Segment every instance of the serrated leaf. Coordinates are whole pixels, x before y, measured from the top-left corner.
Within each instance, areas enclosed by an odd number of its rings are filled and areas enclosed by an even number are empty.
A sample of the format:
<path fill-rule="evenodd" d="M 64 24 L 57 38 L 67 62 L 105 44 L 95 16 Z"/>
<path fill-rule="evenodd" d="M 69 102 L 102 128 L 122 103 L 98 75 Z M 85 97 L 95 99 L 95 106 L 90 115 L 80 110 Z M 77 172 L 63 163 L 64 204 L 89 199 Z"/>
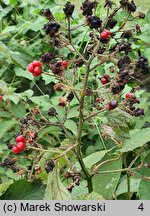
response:
<path fill-rule="evenodd" d="M 16 67 L 14 68 L 16 76 L 27 78 L 27 79 L 32 80 L 34 79 L 33 75 L 26 70 L 23 69 L 19 67 Z"/>
<path fill-rule="evenodd" d="M 25 180 L 17 180 L 19 181 L 15 181 L 8 189 L 5 194 L 3 194 L 0 198 L 2 200 L 42 200 L 43 198 L 45 188 L 43 184 L 39 181 L 30 182 Z"/>
<path fill-rule="evenodd" d="M 99 151 L 92 154 L 88 156 L 83 159 L 85 166 L 90 169 L 91 167 L 92 169 L 92 166 L 100 161 L 105 155 L 108 151 L 104 150 L 100 151 Z M 80 169 L 81 168 L 78 162 L 75 164 L 76 167 Z"/>
<path fill-rule="evenodd" d="M 6 191 L 13 182 L 14 181 L 9 181 L 11 182 L 7 182 L 0 184 L 0 196 Z"/>
<path fill-rule="evenodd" d="M 17 124 L 18 124 L 18 121 L 12 119 L 12 120 L 7 121 L 3 121 L 0 125 L 0 140 L 4 135 L 4 134 Z"/>
<path fill-rule="evenodd" d="M 20 97 L 19 94 L 13 93 L 14 94 L 5 95 L 3 96 L 4 102 L 6 100 L 10 100 L 11 101 L 15 104 L 17 105 L 19 101 Z"/>
<path fill-rule="evenodd" d="M 59 176 L 59 172 L 57 168 L 55 167 L 52 172 L 50 172 L 48 177 L 47 186 L 45 192 L 44 199 L 47 200 L 69 200 L 71 199 L 70 195 L 68 191 L 65 187 L 60 180 Z"/>
<path fill-rule="evenodd" d="M 118 151 L 122 152 L 126 152 L 131 151 L 137 148 L 141 147 L 145 144 L 150 141 L 150 129 L 148 128 L 144 128 L 140 130 L 135 130 L 135 134 L 133 130 L 131 135 L 131 131 L 130 134 L 130 139 L 127 139 L 123 145 L 123 147 Z"/>

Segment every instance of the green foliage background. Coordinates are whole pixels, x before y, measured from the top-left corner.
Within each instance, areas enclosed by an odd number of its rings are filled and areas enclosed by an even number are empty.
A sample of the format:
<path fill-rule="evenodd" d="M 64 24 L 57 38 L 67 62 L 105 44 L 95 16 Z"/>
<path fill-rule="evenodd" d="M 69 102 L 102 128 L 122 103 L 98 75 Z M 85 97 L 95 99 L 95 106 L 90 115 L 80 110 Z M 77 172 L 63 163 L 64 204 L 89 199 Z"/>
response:
<path fill-rule="evenodd" d="M 15 134 L 20 131 L 19 121 L 26 113 L 26 109 L 31 109 L 38 104 L 44 115 L 52 105 L 56 105 L 57 94 L 51 97 L 52 93 L 51 85 L 54 79 L 42 74 L 42 79 L 38 78 L 35 80 L 30 73 L 27 72 L 27 65 L 35 59 L 39 59 L 44 52 L 49 51 L 53 51 L 53 47 L 49 47 L 49 42 L 43 31 L 43 26 L 46 22 L 45 18 L 39 14 L 42 9 L 49 7 L 54 13 L 59 20 L 65 23 L 62 8 L 66 1 L 59 1 L 47 0 L 49 1 L 36 0 L 32 2 L 28 0 L 23 1 L 15 0 L 2 0 L 0 7 L 0 80 L 0 94 L 4 94 L 4 100 L 10 100 L 4 110 L 0 104 L 0 161 L 2 162 L 8 155 L 12 155 L 6 144 L 14 143 Z M 140 106 L 145 109 L 146 115 L 137 119 L 126 116 L 120 113 L 109 115 L 105 119 L 102 115 L 99 119 L 95 119 L 95 124 L 97 129 L 90 130 L 85 139 L 87 139 L 87 145 L 82 149 L 89 169 L 95 164 L 102 162 L 106 160 L 116 158 L 116 151 L 109 155 L 105 152 L 102 153 L 102 143 L 100 133 L 102 129 L 99 125 L 100 119 L 105 123 L 109 120 L 118 136 L 125 133 L 125 141 L 120 153 L 125 153 L 130 158 L 135 154 L 139 154 L 144 145 L 150 141 L 150 128 L 143 128 L 145 122 L 150 122 L 148 97 L 150 93 L 140 90 L 138 96 L 142 97 Z M 20 196 L 15 199 L 71 199 L 88 199 L 86 186 L 84 180 L 70 195 L 64 186 L 66 182 L 58 176 L 58 170 L 54 169 L 53 173 L 49 176 L 43 171 L 40 177 L 41 182 L 33 183 L 29 183 L 24 180 L 24 175 L 18 176 L 10 169 L 6 170 L 0 166 L 0 191 L 1 199 L 12 199 L 14 196 L 13 191 L 20 190 L 21 192 L 23 187 L 27 188 L 27 194 L 24 190 Z M 127 188 L 127 175 L 121 175 L 121 172 L 109 174 L 104 172 L 122 168 L 122 161 L 119 159 L 105 165 L 98 170 L 104 174 L 94 177 L 93 181 L 94 187 L 94 194 L 91 195 L 90 199 L 113 199 L 112 195 L 115 190 L 116 199 L 128 199 Z M 142 27 L 142 34 L 135 36 L 133 43 L 133 51 L 132 55 L 135 59 L 137 50 L 141 48 L 142 53 L 150 59 L 150 51 L 149 47 L 150 43 L 150 12 L 147 7 L 149 1 L 140 1 L 136 1 L 140 5 L 139 10 L 148 11 L 145 20 L 140 20 L 139 23 Z M 146 192 L 150 189 L 150 183 L 144 177 L 148 179 L 150 176 L 148 168 L 145 167 L 130 178 L 130 185 L 133 198 L 140 199 L 150 199 L 150 193 Z M 49 127 L 39 134 L 39 139 L 42 144 L 48 146 L 50 134 L 51 138 L 51 147 L 57 147 L 58 143 L 62 142 L 60 137 L 63 136 L 62 131 L 53 127 Z M 38 157 L 32 153 L 28 154 L 25 152 L 20 155 L 17 161 L 18 165 L 22 170 L 26 170 L 31 166 L 33 157 Z M 67 129 L 76 127 L 74 120 L 77 114 L 77 105 L 74 101 L 70 114 L 70 118 L 66 124 Z M 145 163 L 150 163 L 150 152 L 147 147 L 141 154 L 138 162 Z M 76 31 L 77 36 L 76 43 L 81 40 L 83 43 L 87 38 L 86 32 Z M 77 24 L 81 18 L 78 14 L 79 5 L 78 1 L 72 1 L 77 5 L 77 9 L 74 14 L 75 19 L 74 24 Z M 61 190 L 56 193 L 52 189 L 51 185 L 55 184 L 56 180 Z M 53 155 L 46 154 L 39 164 L 43 166 L 45 160 Z M 149 85 L 149 77 L 142 80 L 143 86 Z M 61 52 L 67 57 L 69 53 L 64 47 Z M 124 19 L 124 14 L 119 14 L 117 18 L 121 21 Z M 112 141 L 108 139 L 106 144 L 111 147 Z M 131 86 L 129 86 L 124 90 L 124 94 L 130 90 Z M 101 15 L 103 10 L 101 6 L 99 9 Z M 66 162 L 62 160 L 60 167 Z M 128 120 L 123 124 L 122 122 L 127 118 Z M 46 191 L 45 189 L 47 180 L 48 181 Z M 62 110 L 58 110 L 61 116 Z M 62 140 L 65 144 L 68 140 Z M 93 146 L 93 140 L 97 141 Z M 94 162 L 93 158 L 99 158 Z M 94 155 L 91 158 L 92 153 L 100 156 Z M 122 125 L 122 127 L 117 127 L 117 125 Z M 107 191 L 102 189 L 107 187 Z M 31 189 L 34 193 L 30 194 Z M 56 184 L 53 189 L 57 188 Z"/>

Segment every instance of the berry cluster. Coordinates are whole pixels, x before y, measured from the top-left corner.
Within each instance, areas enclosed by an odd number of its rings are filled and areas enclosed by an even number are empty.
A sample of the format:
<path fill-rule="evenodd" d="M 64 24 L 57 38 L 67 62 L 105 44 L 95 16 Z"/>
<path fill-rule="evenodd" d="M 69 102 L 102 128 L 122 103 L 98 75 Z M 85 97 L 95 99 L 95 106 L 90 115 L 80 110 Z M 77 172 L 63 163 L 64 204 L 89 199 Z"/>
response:
<path fill-rule="evenodd" d="M 34 61 L 28 65 L 28 70 L 31 74 L 32 73 L 33 76 L 35 77 L 39 76 L 42 72 L 42 63 L 39 61 L 35 61 L 37 60 Z"/>
<path fill-rule="evenodd" d="M 67 18 L 72 17 L 72 15 L 74 11 L 75 6 L 69 2 L 67 2 L 63 10 Z"/>
<path fill-rule="evenodd" d="M 111 17 L 112 18 L 108 19 L 106 26 L 106 29 L 113 29 L 117 23 L 117 19 L 116 21 L 115 19 Z"/>
<path fill-rule="evenodd" d="M 12 151 L 12 152 L 16 154 L 24 150 L 26 146 L 25 141 L 26 143 L 26 139 L 21 135 L 20 135 L 16 137 L 16 144 L 13 146 Z"/>
<path fill-rule="evenodd" d="M 68 65 L 68 62 L 66 61 L 59 60 L 53 64 L 51 64 L 51 66 L 53 74 L 60 76 L 64 76 L 64 70 L 67 69 Z"/>
<path fill-rule="evenodd" d="M 12 159 L 8 157 L 7 159 L 6 157 L 2 163 L 0 163 L 1 168 L 2 167 L 8 168 L 12 169 L 13 172 L 18 172 L 19 170 L 19 169 L 15 164 L 17 160 L 15 159 L 17 158 L 12 158 Z"/>
<path fill-rule="evenodd" d="M 43 63 L 47 63 L 48 64 L 55 58 L 55 54 L 54 54 L 47 52 L 45 54 L 41 56 L 41 59 Z"/>
<path fill-rule="evenodd" d="M 96 16 L 87 16 L 87 22 L 88 26 L 92 29 L 95 28 L 96 29 L 101 27 L 102 20 L 100 20 L 100 18 Z"/>
<path fill-rule="evenodd" d="M 104 107 L 108 110 L 112 110 L 114 109 L 118 106 L 118 102 L 116 100 L 112 100 Z"/>
<path fill-rule="evenodd" d="M 47 159 L 45 163 L 45 171 L 48 173 L 52 171 L 53 171 L 53 170 L 55 166 L 55 161 L 52 159 Z"/>
<path fill-rule="evenodd" d="M 1 94 L 0 96 L 0 101 L 4 100 L 3 99 L 3 96 Z"/>
<path fill-rule="evenodd" d="M 104 74 L 103 77 L 100 78 L 101 83 L 104 85 L 110 81 L 110 76 L 108 74 Z"/>
<path fill-rule="evenodd" d="M 47 35 L 48 33 L 51 37 L 55 37 L 58 32 L 60 28 L 60 25 L 54 22 L 55 23 L 49 22 L 48 23 L 44 25 L 44 29 L 46 33 Z"/>
<path fill-rule="evenodd" d="M 129 12 L 135 12 L 137 8 L 133 0 L 130 2 L 128 1 L 130 0 L 121 0 L 120 3 L 123 9 L 127 10 Z"/>
<path fill-rule="evenodd" d="M 84 15 L 85 16 L 89 16 L 93 14 L 93 9 L 97 7 L 97 2 L 95 1 L 85 0 L 82 4 L 81 8 L 83 16 Z"/>
<path fill-rule="evenodd" d="M 72 173 L 74 172 L 66 172 L 64 175 L 66 179 L 72 179 L 73 181 L 74 182 L 70 184 L 67 188 L 69 192 L 72 192 L 72 190 L 75 186 L 79 186 L 80 184 L 80 179 L 81 173 L 77 171 L 77 172 Z"/>

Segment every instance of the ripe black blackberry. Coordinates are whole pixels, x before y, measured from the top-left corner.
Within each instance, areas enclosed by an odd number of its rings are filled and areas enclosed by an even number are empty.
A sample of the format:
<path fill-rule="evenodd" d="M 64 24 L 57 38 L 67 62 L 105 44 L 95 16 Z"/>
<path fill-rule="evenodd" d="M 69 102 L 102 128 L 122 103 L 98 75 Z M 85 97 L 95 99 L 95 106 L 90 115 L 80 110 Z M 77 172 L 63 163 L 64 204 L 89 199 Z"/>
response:
<path fill-rule="evenodd" d="M 64 12 L 66 16 L 66 18 L 72 17 L 72 15 L 74 11 L 75 6 L 69 2 L 68 1 L 63 9 Z"/>
<path fill-rule="evenodd" d="M 41 56 L 41 59 L 43 63 L 47 63 L 47 64 L 51 62 L 51 59 L 52 61 L 55 57 L 55 55 L 48 52 L 45 53 L 45 54 Z"/>
<path fill-rule="evenodd" d="M 52 13 L 48 7 L 47 9 L 43 10 L 42 13 L 47 19 L 52 20 L 54 18 Z"/>
<path fill-rule="evenodd" d="M 136 70 L 141 72 L 141 73 L 145 74 L 149 73 L 149 68 L 148 64 L 149 66 L 148 58 L 147 58 L 143 56 L 139 56 L 139 58 L 137 62 L 136 61 L 136 66 L 135 71 L 136 73 Z"/>
<path fill-rule="evenodd" d="M 123 69 L 132 62 L 131 61 L 131 60 L 128 55 L 126 55 L 121 58 L 119 60 L 117 65 L 119 69 Z"/>
<path fill-rule="evenodd" d="M 122 33 L 121 37 L 126 38 L 130 38 L 132 35 L 132 31 L 126 31 Z"/>
<path fill-rule="evenodd" d="M 124 84 L 120 84 L 117 82 L 115 83 L 114 84 L 111 89 L 111 91 L 113 94 L 117 94 L 121 92 L 124 88 L 125 85 Z"/>
<path fill-rule="evenodd" d="M 117 23 L 117 20 L 113 19 L 115 18 L 111 18 L 107 21 L 106 28 L 106 29 L 110 29 L 114 28 Z"/>
<path fill-rule="evenodd" d="M 85 16 L 89 16 L 93 14 L 93 9 L 97 7 L 97 2 L 95 1 L 85 0 L 82 4 L 81 9 L 83 12 L 81 13 Z"/>
<path fill-rule="evenodd" d="M 124 51 L 126 55 L 127 54 L 129 54 L 127 53 L 132 51 L 131 45 L 132 45 L 130 42 L 126 41 L 122 41 L 119 45 L 119 52 Z"/>
<path fill-rule="evenodd" d="M 45 167 L 45 171 L 48 173 L 52 171 L 53 171 L 54 167 L 55 167 L 55 163 L 53 159 L 48 159 L 47 161 L 46 159 Z"/>
<path fill-rule="evenodd" d="M 100 18 L 96 16 L 88 16 L 87 19 L 87 23 L 88 25 L 91 29 L 96 28 L 100 28 L 101 26 L 102 20 L 100 20 Z"/>
<path fill-rule="evenodd" d="M 122 7 L 122 8 L 127 10 L 128 9 L 129 1 L 127 0 L 121 0 L 120 3 Z"/>
<path fill-rule="evenodd" d="M 128 11 L 131 12 L 135 12 L 137 8 L 137 7 L 134 1 L 132 0 L 131 3 L 128 4 Z"/>
<path fill-rule="evenodd" d="M 55 36 L 56 32 L 57 34 L 60 28 L 60 25 L 56 23 L 54 23 L 48 22 L 48 23 L 44 25 L 44 29 L 46 33 L 46 34 L 50 34 L 51 37 Z"/>
<path fill-rule="evenodd" d="M 144 113 L 144 109 L 142 108 L 143 109 L 138 108 L 136 109 L 132 112 L 132 116 L 133 115 L 136 117 L 143 115 L 146 115 Z"/>

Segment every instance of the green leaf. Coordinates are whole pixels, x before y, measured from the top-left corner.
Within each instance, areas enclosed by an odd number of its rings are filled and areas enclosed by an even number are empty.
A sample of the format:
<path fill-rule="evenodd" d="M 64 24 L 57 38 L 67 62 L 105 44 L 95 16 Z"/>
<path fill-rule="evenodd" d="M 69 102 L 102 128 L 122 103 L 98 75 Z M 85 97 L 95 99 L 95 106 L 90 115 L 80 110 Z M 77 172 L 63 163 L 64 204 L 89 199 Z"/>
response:
<path fill-rule="evenodd" d="M 19 94 L 14 93 L 12 94 L 5 95 L 3 96 L 4 100 L 9 100 L 13 102 L 13 103 L 17 105 L 19 101 L 20 97 Z"/>
<path fill-rule="evenodd" d="M 79 200 L 104 200 L 104 199 L 100 194 L 96 193 L 93 191 L 92 193 L 88 194 L 87 194 L 80 196 Z"/>
<path fill-rule="evenodd" d="M 51 173 L 50 171 L 48 178 L 47 185 L 44 197 L 45 200 L 70 200 L 71 198 L 69 193 L 65 187 L 60 180 L 59 175 L 58 169 L 56 168 L 55 167 Z"/>
<path fill-rule="evenodd" d="M 90 169 L 90 167 L 91 169 L 93 165 L 97 163 L 104 157 L 107 152 L 106 150 L 101 150 L 103 151 L 99 151 L 92 154 L 88 156 L 83 159 L 85 166 Z M 78 168 L 81 168 L 78 162 L 74 165 Z"/>
<path fill-rule="evenodd" d="M 45 96 L 35 96 L 30 98 L 31 101 L 38 105 L 44 110 L 46 111 L 49 110 L 52 105 L 51 101 L 48 95 L 43 95 Z"/>
<path fill-rule="evenodd" d="M 54 76 L 50 76 L 43 74 L 42 75 L 42 80 L 46 81 L 45 82 L 45 85 L 47 85 L 52 82 L 55 82 L 55 77 Z"/>
<path fill-rule="evenodd" d="M 130 139 L 126 140 L 123 146 L 119 151 L 122 152 L 126 152 L 131 151 L 137 148 L 141 147 L 145 144 L 150 141 L 150 129 L 148 128 L 144 128 L 140 130 L 135 130 L 135 133 L 133 129 L 132 133 L 132 135 L 130 131 Z"/>
<path fill-rule="evenodd" d="M 0 140 L 4 135 L 4 134 L 12 128 L 17 124 L 18 124 L 18 121 L 17 121 L 13 119 L 8 121 L 2 121 L 4 122 L 0 124 Z"/>
<path fill-rule="evenodd" d="M 72 120 L 67 120 L 64 125 L 68 130 L 73 131 L 71 132 L 75 135 L 77 135 L 77 127 L 76 123 Z"/>
<path fill-rule="evenodd" d="M 14 181 L 9 181 L 11 182 L 7 182 L 0 184 L 0 196 L 6 191 L 13 182 Z"/>
<path fill-rule="evenodd" d="M 12 184 L 10 186 L 6 192 L 6 193 L 1 196 L 0 199 L 3 200 L 39 200 L 43 199 L 44 192 L 45 188 L 43 184 L 41 182 L 37 181 L 31 182 L 24 180 L 20 180 L 16 181 Z"/>
<path fill-rule="evenodd" d="M 19 67 L 16 67 L 14 68 L 16 76 L 27 78 L 27 79 L 32 80 L 34 79 L 33 75 L 26 70 L 23 69 Z"/>
<path fill-rule="evenodd" d="M 97 173 L 105 171 L 108 171 L 108 173 L 98 174 L 93 177 L 93 183 L 94 191 L 99 194 L 105 199 L 112 199 L 113 195 L 114 191 L 115 192 L 118 182 L 120 178 L 120 173 L 122 172 L 115 172 L 109 173 L 109 171 L 113 170 L 117 170 L 122 168 L 122 163 L 121 159 L 119 159 L 117 160 L 108 162 L 102 166 L 98 169 Z M 117 156 L 112 154 L 113 155 L 106 156 L 104 161 L 106 160 L 115 158 Z"/>
<path fill-rule="evenodd" d="M 22 118 L 26 113 L 26 108 L 24 104 L 20 103 L 19 102 L 16 106 L 14 103 L 10 103 L 11 110 L 14 115 L 20 118 Z"/>
<path fill-rule="evenodd" d="M 117 196 L 121 194 L 129 192 L 128 191 L 127 180 L 126 176 L 125 178 L 123 178 L 118 186 L 118 187 L 115 193 Z M 132 178 L 131 176 L 130 181 L 130 191 L 131 193 L 136 192 L 138 192 L 141 179 L 137 178 Z"/>
<path fill-rule="evenodd" d="M 150 200 L 150 181 L 148 181 L 142 180 L 140 184 L 139 191 L 139 195 L 141 200 Z"/>
<path fill-rule="evenodd" d="M 140 183 L 139 192 L 139 196 L 141 200 L 150 200 L 150 168 L 148 167 L 143 166 L 142 169 L 141 169 L 138 171 L 143 177 Z M 150 152 L 145 158 L 143 164 L 149 164 L 150 160 Z"/>

